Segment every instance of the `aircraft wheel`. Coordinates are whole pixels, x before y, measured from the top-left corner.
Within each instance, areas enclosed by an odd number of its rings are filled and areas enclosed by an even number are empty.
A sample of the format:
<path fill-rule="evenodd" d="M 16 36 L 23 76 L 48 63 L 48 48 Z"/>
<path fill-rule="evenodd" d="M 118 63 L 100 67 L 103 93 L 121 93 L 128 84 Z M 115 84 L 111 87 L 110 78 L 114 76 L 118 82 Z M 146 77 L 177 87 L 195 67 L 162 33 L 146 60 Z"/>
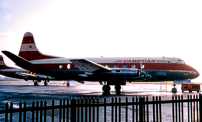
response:
<path fill-rule="evenodd" d="M 115 85 L 115 89 L 116 91 L 120 91 L 121 89 L 121 85 Z"/>
<path fill-rule="evenodd" d="M 109 85 L 103 85 L 102 91 L 103 90 L 105 92 L 109 92 L 111 88 L 110 87 Z"/>
<path fill-rule="evenodd" d="M 172 93 L 176 93 L 177 91 L 177 89 L 176 88 L 172 88 Z"/>
<path fill-rule="evenodd" d="M 34 86 L 38 86 L 38 82 L 36 82 L 38 81 L 34 82 Z"/>
<path fill-rule="evenodd" d="M 47 86 L 47 82 L 45 80 L 44 85 L 45 86 Z"/>
<path fill-rule="evenodd" d="M 70 86 L 70 82 L 68 80 L 66 85 L 69 86 Z"/>
<path fill-rule="evenodd" d="M 121 86 L 122 85 L 115 85 L 116 94 L 120 94 Z"/>

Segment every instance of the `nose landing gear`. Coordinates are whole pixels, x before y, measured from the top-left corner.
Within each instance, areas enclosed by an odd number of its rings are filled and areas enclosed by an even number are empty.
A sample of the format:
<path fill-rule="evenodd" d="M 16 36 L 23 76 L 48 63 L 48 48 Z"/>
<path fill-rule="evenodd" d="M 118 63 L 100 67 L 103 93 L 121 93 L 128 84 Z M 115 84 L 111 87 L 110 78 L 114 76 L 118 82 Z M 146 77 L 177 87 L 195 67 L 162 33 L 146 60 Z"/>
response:
<path fill-rule="evenodd" d="M 68 80 L 66 81 L 64 81 L 63 86 L 65 83 L 68 88 L 70 85 L 70 81 Z"/>
<path fill-rule="evenodd" d="M 48 80 L 44 80 L 44 86 L 47 86 L 48 83 L 46 83 L 50 81 Z"/>
<path fill-rule="evenodd" d="M 173 92 L 171 93 L 177 93 L 177 91 L 176 84 L 173 84 L 174 88 L 173 87 L 171 91 Z"/>

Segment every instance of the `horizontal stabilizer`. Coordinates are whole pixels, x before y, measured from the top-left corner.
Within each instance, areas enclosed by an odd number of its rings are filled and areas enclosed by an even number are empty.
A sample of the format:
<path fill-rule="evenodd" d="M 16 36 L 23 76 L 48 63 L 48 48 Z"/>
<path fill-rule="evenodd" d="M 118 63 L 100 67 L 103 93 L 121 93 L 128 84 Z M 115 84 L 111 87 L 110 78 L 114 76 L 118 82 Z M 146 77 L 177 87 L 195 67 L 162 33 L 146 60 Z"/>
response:
<path fill-rule="evenodd" d="M 33 64 L 31 63 L 25 59 L 21 58 L 22 57 L 17 56 L 14 54 L 8 51 L 2 51 L 2 53 L 3 53 L 14 62 L 18 65 L 28 65 Z"/>

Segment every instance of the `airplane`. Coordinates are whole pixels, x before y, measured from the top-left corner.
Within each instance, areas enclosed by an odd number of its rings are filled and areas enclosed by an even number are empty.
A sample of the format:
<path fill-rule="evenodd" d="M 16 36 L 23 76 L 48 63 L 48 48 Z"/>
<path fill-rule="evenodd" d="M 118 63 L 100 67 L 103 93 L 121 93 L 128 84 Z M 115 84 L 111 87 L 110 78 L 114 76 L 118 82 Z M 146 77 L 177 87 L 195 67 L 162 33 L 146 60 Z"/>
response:
<path fill-rule="evenodd" d="M 33 34 L 27 31 L 24 35 L 21 46 L 20 51 L 18 56 L 8 51 L 2 51 L 3 53 L 19 66 L 25 69 L 42 74 L 54 77 L 59 77 L 63 78 L 67 80 L 74 80 L 84 84 L 84 81 L 99 81 L 103 88 L 102 88 L 104 92 L 110 92 L 110 85 L 115 85 L 115 90 L 120 93 L 121 85 L 126 85 L 126 82 L 132 82 L 143 81 L 147 82 L 164 81 L 173 81 L 184 82 L 196 78 L 200 75 L 198 71 L 192 67 L 186 64 L 182 59 L 173 57 L 107 57 L 87 58 L 89 57 L 81 58 L 69 58 L 59 57 L 42 54 L 37 48 L 34 39 Z M 175 92 L 178 90 L 174 87 L 171 91 Z M 102 84 L 104 80 L 104 85 Z"/>
<path fill-rule="evenodd" d="M 0 55 L 0 74 L 8 77 L 20 79 L 24 79 L 25 81 L 32 80 L 33 80 L 35 86 L 37 86 L 39 81 L 40 83 L 42 79 L 43 81 L 44 79 L 44 85 L 47 86 L 47 84 L 49 81 L 50 80 L 62 80 L 61 78 L 57 78 L 43 75 L 34 73 L 24 69 L 21 69 L 12 67 L 8 67 L 5 63 L 2 55 Z"/>

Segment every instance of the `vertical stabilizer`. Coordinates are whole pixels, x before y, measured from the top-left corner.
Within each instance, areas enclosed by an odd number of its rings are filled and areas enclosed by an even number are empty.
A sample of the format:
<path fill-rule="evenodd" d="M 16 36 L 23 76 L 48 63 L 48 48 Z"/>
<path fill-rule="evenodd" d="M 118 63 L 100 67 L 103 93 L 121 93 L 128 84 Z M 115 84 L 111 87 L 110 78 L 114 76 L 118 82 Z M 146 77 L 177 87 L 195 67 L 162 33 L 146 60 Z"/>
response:
<path fill-rule="evenodd" d="M 59 58 L 57 57 L 45 55 L 41 53 L 40 52 L 37 48 L 34 40 L 33 34 L 29 32 L 26 32 L 24 35 L 21 46 L 20 51 L 18 55 L 19 56 L 27 60 L 33 60 L 46 59 L 55 58 Z"/>

